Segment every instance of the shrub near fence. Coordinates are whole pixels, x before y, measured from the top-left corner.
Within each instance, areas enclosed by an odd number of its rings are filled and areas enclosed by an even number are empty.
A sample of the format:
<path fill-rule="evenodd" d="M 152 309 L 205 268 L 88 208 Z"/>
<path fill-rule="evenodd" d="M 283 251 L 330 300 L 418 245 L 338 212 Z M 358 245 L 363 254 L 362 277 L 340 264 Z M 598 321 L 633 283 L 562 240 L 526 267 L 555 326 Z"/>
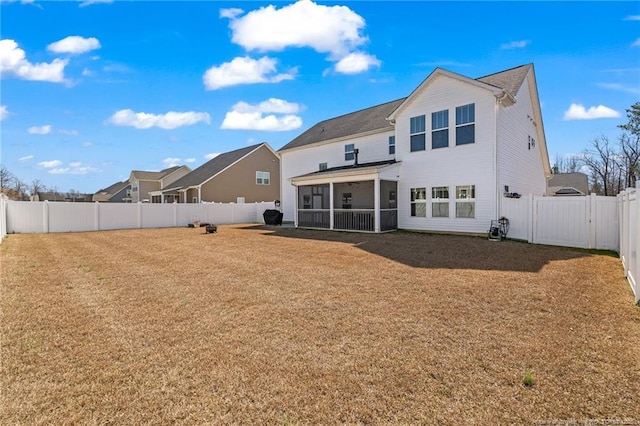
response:
<path fill-rule="evenodd" d="M 122 229 L 176 227 L 185 226 L 196 221 L 218 224 L 251 223 L 263 222 L 263 211 L 274 208 L 274 202 L 267 202 L 248 204 L 239 204 L 205 203 L 199 204 L 101 203 L 35 202 L 6 201 L 6 233 L 36 233 L 77 232 Z"/>

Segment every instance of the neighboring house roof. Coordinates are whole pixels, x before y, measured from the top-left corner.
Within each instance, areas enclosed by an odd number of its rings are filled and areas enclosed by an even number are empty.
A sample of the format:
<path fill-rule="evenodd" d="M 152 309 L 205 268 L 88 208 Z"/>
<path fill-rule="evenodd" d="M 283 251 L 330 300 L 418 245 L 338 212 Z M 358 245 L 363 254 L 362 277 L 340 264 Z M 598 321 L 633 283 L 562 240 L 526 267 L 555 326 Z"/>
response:
<path fill-rule="evenodd" d="M 492 91 L 497 94 L 505 90 L 512 101 L 523 83 L 527 75 L 532 68 L 532 64 L 528 64 L 475 79 L 471 78 L 439 68 L 435 70 L 414 90 L 410 96 L 319 122 L 284 146 L 279 151 L 287 150 L 325 141 L 378 131 L 392 130 L 393 126 L 389 119 L 393 119 L 396 112 L 418 92 L 433 79 L 440 75 L 445 75 L 449 77 L 468 82 Z"/>
<path fill-rule="evenodd" d="M 120 182 L 117 182 L 106 188 L 98 190 L 93 196 L 92 200 L 97 202 L 110 200 L 111 198 L 123 190 L 129 185 L 129 181 L 124 181 Z"/>
<path fill-rule="evenodd" d="M 396 100 L 344 115 L 319 122 L 284 146 L 279 151 L 295 148 L 319 142 L 350 136 L 357 134 L 386 130 L 393 131 L 393 125 L 386 119 L 406 98 Z"/>
<path fill-rule="evenodd" d="M 588 195 L 588 178 L 586 174 L 578 172 L 575 173 L 563 173 L 553 174 L 548 181 L 547 188 L 547 195 Z"/>
<path fill-rule="evenodd" d="M 153 171 L 146 171 L 134 170 L 131 172 L 131 176 L 130 180 L 159 180 L 184 166 L 175 166 L 157 172 Z"/>
<path fill-rule="evenodd" d="M 266 143 L 259 143 L 251 146 L 220 154 L 177 180 L 169 184 L 167 188 L 163 188 L 163 190 L 176 190 L 199 186 L 205 183 L 212 178 L 243 158 L 264 145 L 268 147 L 273 152 Z"/>

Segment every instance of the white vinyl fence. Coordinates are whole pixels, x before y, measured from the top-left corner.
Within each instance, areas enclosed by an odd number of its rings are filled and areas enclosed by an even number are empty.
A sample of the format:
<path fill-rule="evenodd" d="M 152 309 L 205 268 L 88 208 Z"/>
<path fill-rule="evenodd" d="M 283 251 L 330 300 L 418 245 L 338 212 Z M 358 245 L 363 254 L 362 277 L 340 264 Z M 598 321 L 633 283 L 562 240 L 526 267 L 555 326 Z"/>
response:
<path fill-rule="evenodd" d="M 636 303 L 640 303 L 640 258 L 637 251 L 640 247 L 640 216 L 638 194 L 640 187 L 640 180 L 636 184 L 636 188 L 628 189 L 617 196 L 617 200 L 619 204 L 618 212 L 620 225 L 620 248 L 619 252 L 625 274 L 630 284 L 635 296 Z"/>
<path fill-rule="evenodd" d="M 531 243 L 592 249 L 599 249 L 615 251 L 619 251 L 619 231 L 618 202 L 615 197 L 593 196 L 557 197 L 530 196 L 517 199 L 506 198 L 502 200 L 501 216 L 508 218 L 510 223 L 508 238 L 525 240 Z"/>
<path fill-rule="evenodd" d="M 3 194 L 0 194 L 0 244 L 2 241 L 7 233 L 6 225 L 7 225 L 6 215 L 7 209 L 7 200 Z"/>
<path fill-rule="evenodd" d="M 254 223 L 263 222 L 264 210 L 276 208 L 273 202 L 238 204 L 231 203 L 173 204 L 131 203 L 97 203 L 37 202 L 4 201 L 5 205 L 6 233 L 41 233 L 74 232 L 142 228 L 154 228 L 186 226 L 196 221 L 215 224 Z"/>

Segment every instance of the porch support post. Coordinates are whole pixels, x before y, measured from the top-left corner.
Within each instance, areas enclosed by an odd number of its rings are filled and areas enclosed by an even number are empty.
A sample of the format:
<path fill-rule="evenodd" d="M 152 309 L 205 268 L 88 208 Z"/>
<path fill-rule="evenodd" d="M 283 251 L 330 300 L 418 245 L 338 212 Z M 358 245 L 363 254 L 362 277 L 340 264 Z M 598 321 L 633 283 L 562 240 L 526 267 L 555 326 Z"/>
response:
<path fill-rule="evenodd" d="M 298 209 L 299 189 L 297 185 L 293 184 L 294 188 L 294 227 L 298 228 Z"/>
<path fill-rule="evenodd" d="M 334 183 L 330 181 L 330 228 L 328 229 L 333 230 L 334 228 Z"/>
<path fill-rule="evenodd" d="M 377 175 L 374 181 L 374 231 L 378 234 L 380 231 L 380 198 L 381 200 L 380 193 L 380 179 Z"/>

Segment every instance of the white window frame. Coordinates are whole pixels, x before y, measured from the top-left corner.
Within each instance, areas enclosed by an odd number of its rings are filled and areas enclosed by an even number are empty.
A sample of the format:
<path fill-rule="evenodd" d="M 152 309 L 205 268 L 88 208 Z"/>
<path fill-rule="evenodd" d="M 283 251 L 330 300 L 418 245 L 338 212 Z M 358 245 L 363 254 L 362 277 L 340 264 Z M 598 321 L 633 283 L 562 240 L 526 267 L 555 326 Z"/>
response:
<path fill-rule="evenodd" d="M 355 160 L 355 151 L 354 153 L 355 148 L 355 144 L 351 143 L 353 144 L 346 144 L 345 147 L 345 161 L 351 161 Z"/>
<path fill-rule="evenodd" d="M 432 122 L 431 137 L 431 149 L 436 149 L 445 148 L 449 147 L 449 109 L 444 109 L 446 110 L 436 111 L 431 114 Z M 434 134 L 441 133 L 446 133 L 447 137 L 447 144 L 443 146 L 434 147 Z"/>
<path fill-rule="evenodd" d="M 418 152 L 426 150 L 426 117 L 423 113 L 423 115 L 415 116 L 410 118 L 410 152 Z M 412 137 L 419 136 L 422 135 L 424 139 L 424 147 L 421 149 L 413 149 Z"/>
<path fill-rule="evenodd" d="M 455 140 L 456 146 L 460 146 L 465 145 L 472 144 L 476 142 L 475 126 L 475 103 L 468 104 L 456 107 L 456 135 Z M 458 130 L 465 127 L 470 127 L 468 126 L 473 126 L 473 141 L 460 144 L 458 141 Z M 471 120 L 468 110 L 470 106 L 473 106 L 473 120 Z M 461 109 L 466 108 L 466 111 Z"/>
<path fill-rule="evenodd" d="M 256 185 L 270 185 L 270 172 L 260 171 L 256 171 Z"/>
<path fill-rule="evenodd" d="M 395 136 L 389 136 L 389 140 L 388 145 L 389 149 L 388 150 L 389 155 L 395 155 L 396 143 Z"/>
<path fill-rule="evenodd" d="M 323 163 L 319 163 L 319 171 L 322 171 L 327 170 L 328 166 L 327 168 L 327 163 L 325 162 Z"/>
<path fill-rule="evenodd" d="M 420 187 L 416 188 L 411 188 L 410 197 L 410 213 L 411 217 L 426 217 L 426 207 L 427 203 L 426 196 L 426 187 Z M 420 207 L 420 211 L 418 210 Z"/>
<path fill-rule="evenodd" d="M 432 187 L 432 218 L 449 218 L 450 216 L 449 200 L 450 195 L 449 186 L 441 186 L 437 187 Z M 446 216 L 441 214 L 440 207 L 442 205 L 446 205 Z M 438 206 L 438 210 L 436 212 L 436 206 Z M 446 198 L 444 197 L 446 194 Z"/>
<path fill-rule="evenodd" d="M 455 192 L 456 200 L 456 218 L 467 218 L 471 219 L 475 218 L 475 195 L 475 185 L 457 185 L 456 188 L 456 194 Z M 467 208 L 463 210 L 464 206 L 468 206 Z M 465 212 L 466 209 L 469 212 Z"/>

